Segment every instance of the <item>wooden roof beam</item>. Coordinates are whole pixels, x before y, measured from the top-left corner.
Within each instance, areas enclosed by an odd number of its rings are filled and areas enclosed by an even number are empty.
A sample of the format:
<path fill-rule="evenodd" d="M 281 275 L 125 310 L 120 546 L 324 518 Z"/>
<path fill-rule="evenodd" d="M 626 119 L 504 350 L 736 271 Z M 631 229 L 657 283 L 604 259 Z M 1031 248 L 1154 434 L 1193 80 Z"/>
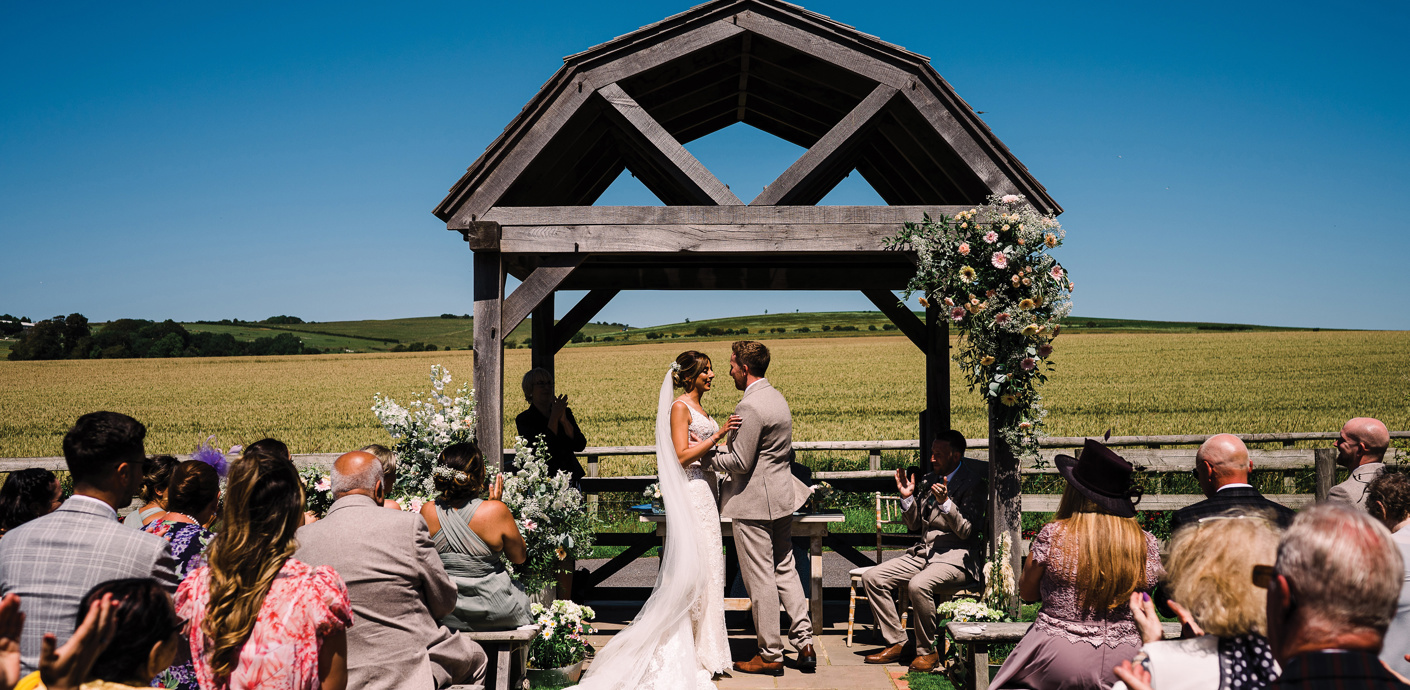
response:
<path fill-rule="evenodd" d="M 686 196 L 703 205 L 741 205 L 742 201 L 711 173 L 616 83 L 610 83 L 597 91 L 608 103 L 608 114 L 638 146 L 654 167 Z"/>
<path fill-rule="evenodd" d="M 842 178 L 837 173 L 837 167 L 851 168 L 847 161 L 862 138 L 867 135 L 879 114 L 897 93 L 897 89 L 881 83 L 856 107 L 751 202 L 751 206 L 770 205 L 812 204 L 823 198 Z"/>
<path fill-rule="evenodd" d="M 552 294 L 565 279 L 587 259 L 587 254 L 562 254 L 549 257 L 524 280 L 514 292 L 505 298 L 501 310 L 501 333 L 510 333 L 548 296 Z"/>

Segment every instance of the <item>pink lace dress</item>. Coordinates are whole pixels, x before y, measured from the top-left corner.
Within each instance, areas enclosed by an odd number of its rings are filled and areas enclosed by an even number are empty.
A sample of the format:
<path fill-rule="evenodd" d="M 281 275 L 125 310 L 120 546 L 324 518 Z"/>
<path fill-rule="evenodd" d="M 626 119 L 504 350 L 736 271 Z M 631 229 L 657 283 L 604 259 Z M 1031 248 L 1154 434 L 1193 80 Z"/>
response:
<path fill-rule="evenodd" d="M 264 601 L 251 634 L 241 652 L 237 668 L 227 677 L 215 680 L 206 651 L 210 641 L 201 630 L 210 596 L 208 567 L 204 566 L 191 573 L 180 585 L 175 600 L 178 615 L 189 622 L 188 630 L 197 679 L 202 690 L 317 690 L 320 686 L 318 671 L 319 651 L 324 638 L 352 625 L 353 614 L 346 587 L 338 574 L 329 566 L 313 567 L 291 558 L 284 565 Z"/>
<path fill-rule="evenodd" d="M 1009 656 L 991 684 L 995 688 L 1033 688 L 1039 690 L 1109 688 L 1116 680 L 1112 668 L 1137 654 L 1142 643 L 1129 606 L 1124 604 L 1104 612 L 1083 612 L 1076 589 L 1075 566 L 1051 545 L 1063 527 L 1055 522 L 1045 526 L 1032 541 L 1030 552 L 1033 562 L 1047 566 L 1040 582 L 1042 606 L 1032 627 Z M 1152 589 L 1163 572 L 1156 538 L 1146 532 L 1145 589 Z"/>

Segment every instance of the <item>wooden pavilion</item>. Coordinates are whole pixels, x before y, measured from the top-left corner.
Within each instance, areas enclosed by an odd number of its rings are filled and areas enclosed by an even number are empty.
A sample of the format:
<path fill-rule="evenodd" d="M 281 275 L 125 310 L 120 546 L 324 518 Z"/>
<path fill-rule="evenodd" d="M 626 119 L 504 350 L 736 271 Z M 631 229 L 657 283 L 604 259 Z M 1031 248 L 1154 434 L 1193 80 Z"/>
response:
<path fill-rule="evenodd" d="M 949 428 L 949 339 L 946 319 L 932 306 L 922 323 L 892 292 L 904 288 L 915 269 L 914 255 L 882 246 L 905 222 L 971 208 L 993 194 L 1021 194 L 1042 213 L 1061 213 L 1055 201 L 923 57 L 815 13 L 778 0 L 713 0 L 565 59 L 565 63 L 468 169 L 434 213 L 468 241 L 474 256 L 474 385 L 478 398 L 478 439 L 483 448 L 502 448 L 503 339 L 532 315 L 532 364 L 553 370 L 555 354 L 621 290 L 860 290 L 926 355 L 926 413 L 919 422 L 924 454 L 931 429 Z M 745 202 L 681 145 L 741 121 L 808 150 L 754 199 Z M 666 206 L 598 207 L 591 205 L 626 168 Z M 816 206 L 817 202 L 854 169 L 876 190 L 888 206 Z M 554 292 L 587 289 L 587 295 L 554 324 Z M 1017 527 L 1017 466 L 1013 465 L 1011 510 L 1012 529 Z M 507 274 L 523 282 L 505 296 Z"/>

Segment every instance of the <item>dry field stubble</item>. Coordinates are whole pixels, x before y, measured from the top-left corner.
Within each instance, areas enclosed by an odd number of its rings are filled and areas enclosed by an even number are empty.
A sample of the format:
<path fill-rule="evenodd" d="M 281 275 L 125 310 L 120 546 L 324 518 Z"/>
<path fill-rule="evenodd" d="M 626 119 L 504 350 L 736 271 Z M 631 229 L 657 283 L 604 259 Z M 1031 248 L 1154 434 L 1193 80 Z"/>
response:
<path fill-rule="evenodd" d="M 1099 434 L 1110 428 L 1113 435 L 1334 430 L 1353 415 L 1377 416 L 1394 429 L 1410 429 L 1410 332 L 1294 332 L 1282 333 L 1117 334 L 1064 336 L 1057 341 L 1056 370 L 1046 388 L 1050 433 L 1063 436 Z M 374 391 L 407 401 L 413 392 L 426 389 L 429 365 L 442 362 L 460 381 L 471 379 L 472 352 L 453 352 L 241 358 L 0 362 L 0 458 L 59 455 L 61 434 L 79 414 L 100 408 L 129 413 L 148 424 L 151 452 L 187 452 L 204 436 L 216 432 L 224 443 L 245 443 L 267 435 L 283 439 L 297 452 L 330 452 L 388 439 L 369 411 Z M 896 337 L 774 340 L 770 379 L 791 400 L 797 440 L 861 440 L 914 438 L 917 415 L 924 403 L 920 354 L 908 340 Z M 728 342 L 671 342 L 627 346 L 566 349 L 558 359 L 559 392 L 567 393 L 591 445 L 643 445 L 651 443 L 652 421 L 661 378 L 676 352 L 698 346 L 719 364 L 717 387 L 706 399 L 707 409 L 720 418 L 740 399 L 727 377 Z M 953 370 L 952 396 L 954 425 L 971 438 L 985 433 L 981 403 Z M 506 351 L 505 435 L 513 435 L 513 418 L 523 407 L 518 381 L 530 362 L 528 350 Z M 603 474 L 638 472 L 639 461 L 604 459 Z"/>

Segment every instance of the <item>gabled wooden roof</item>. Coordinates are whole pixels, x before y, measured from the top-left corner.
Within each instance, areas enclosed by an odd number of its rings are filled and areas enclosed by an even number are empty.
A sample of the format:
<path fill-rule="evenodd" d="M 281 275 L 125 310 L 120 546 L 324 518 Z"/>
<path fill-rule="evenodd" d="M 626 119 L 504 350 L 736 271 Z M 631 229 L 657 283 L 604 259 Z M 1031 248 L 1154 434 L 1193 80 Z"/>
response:
<path fill-rule="evenodd" d="M 1022 193 L 1041 212 L 1061 213 L 1061 207 L 923 57 L 798 6 L 774 0 L 713 0 L 565 59 L 565 63 L 466 172 L 434 212 L 453 229 L 466 229 L 496 207 L 590 206 L 626 167 L 667 205 L 733 205 L 744 204 L 680 145 L 741 121 L 810 150 L 749 205 L 814 205 L 846 175 L 855 168 L 889 205 L 961 206 L 980 203 L 992 193 Z"/>

